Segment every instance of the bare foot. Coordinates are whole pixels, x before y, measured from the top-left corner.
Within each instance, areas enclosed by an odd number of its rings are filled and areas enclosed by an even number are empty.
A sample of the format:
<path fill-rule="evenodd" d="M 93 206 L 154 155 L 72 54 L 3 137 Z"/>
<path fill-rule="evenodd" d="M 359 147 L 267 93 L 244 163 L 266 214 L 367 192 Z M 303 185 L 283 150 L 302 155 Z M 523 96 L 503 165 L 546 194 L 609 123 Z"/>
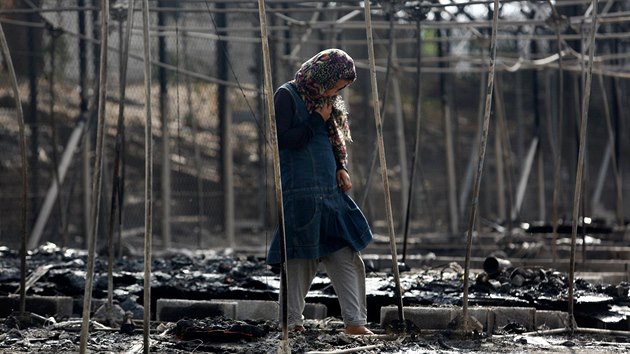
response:
<path fill-rule="evenodd" d="M 349 325 L 351 326 L 346 326 L 345 331 L 346 334 L 353 335 L 374 335 L 374 333 L 364 326 L 362 325 Z"/>

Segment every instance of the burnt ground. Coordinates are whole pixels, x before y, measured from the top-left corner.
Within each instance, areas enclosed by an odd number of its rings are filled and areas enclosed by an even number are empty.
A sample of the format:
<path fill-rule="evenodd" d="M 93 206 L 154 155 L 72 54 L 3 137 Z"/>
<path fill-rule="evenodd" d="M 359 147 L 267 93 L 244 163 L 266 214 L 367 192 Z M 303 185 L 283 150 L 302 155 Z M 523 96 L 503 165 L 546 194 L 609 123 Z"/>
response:
<path fill-rule="evenodd" d="M 289 344 L 292 353 L 329 352 L 353 349 L 362 353 L 390 353 L 469 352 L 500 353 L 541 352 L 580 353 L 628 352 L 630 337 L 626 335 L 596 335 L 577 332 L 551 336 L 526 334 L 524 327 L 516 323 L 497 329 L 492 334 L 480 333 L 464 337 L 459 332 L 418 330 L 408 325 L 403 329 L 381 328 L 379 324 L 379 307 L 396 303 L 393 293 L 394 281 L 389 271 L 368 267 L 368 297 L 369 327 L 379 335 L 372 337 L 354 337 L 343 334 L 337 302 L 332 288 L 323 272 L 318 275 L 307 301 L 327 304 L 329 317 L 324 320 L 309 320 L 304 333 L 290 333 Z M 30 252 L 27 263 L 32 284 L 28 289 L 28 295 L 70 296 L 76 299 L 72 318 L 60 318 L 55 314 L 33 314 L 28 323 L 9 310 L 1 324 L 0 353 L 72 353 L 78 351 L 86 257 L 85 251 L 59 248 L 50 243 Z M 162 298 L 201 299 L 240 299 L 277 300 L 278 275 L 260 257 L 243 255 L 223 250 L 198 252 L 175 250 L 154 255 L 152 267 L 152 301 Z M 276 352 L 282 342 L 277 321 L 238 321 L 220 317 L 200 319 L 182 319 L 175 323 L 151 323 L 151 352 L 160 353 L 269 353 Z M 551 310 L 567 310 L 567 275 L 554 269 L 511 267 L 491 276 L 482 272 L 471 282 L 469 304 L 489 306 L 525 306 Z M 116 260 L 114 266 L 114 299 L 122 314 L 125 310 L 133 320 L 112 323 L 94 313 L 88 348 L 92 353 L 142 353 L 143 265 L 142 256 L 128 254 Z M 575 316 L 579 328 L 603 328 L 619 331 L 628 331 L 629 284 L 593 284 L 577 278 L 575 292 Z M 440 268 L 402 269 L 401 278 L 405 306 L 461 306 L 462 286 L 461 265 L 449 264 Z M 0 296 L 16 293 L 19 283 L 19 256 L 17 251 L 2 246 L 0 250 Z M 93 303 L 107 298 L 107 265 L 104 259 L 96 258 Z"/>

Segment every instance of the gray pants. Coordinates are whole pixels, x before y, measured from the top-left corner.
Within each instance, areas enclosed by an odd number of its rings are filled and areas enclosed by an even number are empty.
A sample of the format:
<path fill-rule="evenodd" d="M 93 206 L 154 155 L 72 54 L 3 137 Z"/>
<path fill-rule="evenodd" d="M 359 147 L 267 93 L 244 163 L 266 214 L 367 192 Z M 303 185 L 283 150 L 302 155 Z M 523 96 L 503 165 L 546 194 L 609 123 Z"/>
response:
<path fill-rule="evenodd" d="M 303 324 L 304 320 L 303 312 L 305 305 L 305 298 L 317 271 L 319 263 L 323 264 L 338 297 L 343 321 L 345 325 L 366 325 L 367 319 L 365 277 L 366 279 L 364 264 L 359 252 L 352 251 L 348 246 L 320 259 L 295 259 L 287 261 L 287 275 L 288 287 L 287 291 L 288 321 L 289 327 Z M 281 312 L 282 317 L 282 305 Z"/>

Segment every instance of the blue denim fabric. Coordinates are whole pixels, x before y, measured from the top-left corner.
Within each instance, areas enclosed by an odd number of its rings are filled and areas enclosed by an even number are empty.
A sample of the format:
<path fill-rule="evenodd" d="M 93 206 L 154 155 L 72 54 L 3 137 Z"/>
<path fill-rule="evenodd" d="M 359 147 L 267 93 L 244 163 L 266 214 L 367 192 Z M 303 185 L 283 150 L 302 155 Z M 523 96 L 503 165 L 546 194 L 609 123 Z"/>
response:
<path fill-rule="evenodd" d="M 364 249 L 372 239 L 372 233 L 365 217 L 354 201 L 336 185 L 336 163 L 326 127 L 323 123 L 315 130 L 312 138 L 305 147 L 298 149 L 285 149 L 280 152 L 280 161 L 287 259 L 316 259 L 327 255 L 347 246 L 356 251 Z M 303 102 L 293 87 L 287 83 L 280 88 L 288 91 L 292 96 L 296 109 L 294 119 L 304 121 L 310 116 Z M 270 265 L 280 263 L 279 237 L 277 228 L 269 249 L 267 260 Z"/>

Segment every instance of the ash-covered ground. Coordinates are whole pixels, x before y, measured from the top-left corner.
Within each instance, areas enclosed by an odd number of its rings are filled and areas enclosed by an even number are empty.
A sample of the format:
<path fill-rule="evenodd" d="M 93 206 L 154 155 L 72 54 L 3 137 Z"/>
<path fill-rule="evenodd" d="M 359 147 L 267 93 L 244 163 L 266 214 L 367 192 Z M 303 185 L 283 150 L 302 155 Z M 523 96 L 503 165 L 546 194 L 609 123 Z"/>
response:
<path fill-rule="evenodd" d="M 368 266 L 368 300 L 369 326 L 377 335 L 370 338 L 343 335 L 337 301 L 333 289 L 324 273 L 319 274 L 306 301 L 325 304 L 328 308 L 328 319 L 307 321 L 305 332 L 290 334 L 288 343 L 292 353 L 327 352 L 394 353 L 473 352 L 495 353 L 546 352 L 585 353 L 626 352 L 630 349 L 630 337 L 620 332 L 629 330 L 628 317 L 630 310 L 629 287 L 627 283 L 594 285 L 578 278 L 576 284 L 575 318 L 579 328 L 603 328 L 616 331 L 612 334 L 586 334 L 579 331 L 551 336 L 529 334 L 517 323 L 485 333 L 462 337 L 458 331 L 437 331 L 419 330 L 410 325 L 394 328 L 381 328 L 379 316 L 381 306 L 396 305 L 393 276 L 386 270 L 375 269 Z M 75 298 L 74 315 L 69 318 L 43 313 L 30 315 L 27 320 L 5 307 L 1 326 L 0 353 L 73 353 L 78 351 L 87 256 L 84 250 L 62 249 L 52 244 L 45 244 L 28 255 L 27 295 L 68 296 Z M 179 250 L 155 254 L 152 263 L 152 311 L 158 298 L 277 300 L 279 277 L 261 258 L 222 251 L 192 251 Z M 151 352 L 160 353 L 275 353 L 283 344 L 277 321 L 238 321 L 222 317 L 199 319 L 182 319 L 176 322 L 151 322 Z M 88 349 L 93 353 L 142 353 L 143 275 L 143 261 L 141 257 L 129 255 L 116 260 L 113 267 L 113 298 L 121 316 L 112 320 L 97 310 L 93 314 Z M 567 275 L 552 269 L 510 267 L 492 275 L 483 273 L 471 274 L 469 305 L 534 307 L 538 309 L 567 311 Z M 446 264 L 440 267 L 401 270 L 404 306 L 461 306 L 462 292 L 462 267 L 457 264 Z M 0 247 L 0 296 L 13 296 L 19 289 L 19 252 Z M 93 303 L 103 303 L 107 296 L 107 258 L 99 256 L 96 260 Z"/>

